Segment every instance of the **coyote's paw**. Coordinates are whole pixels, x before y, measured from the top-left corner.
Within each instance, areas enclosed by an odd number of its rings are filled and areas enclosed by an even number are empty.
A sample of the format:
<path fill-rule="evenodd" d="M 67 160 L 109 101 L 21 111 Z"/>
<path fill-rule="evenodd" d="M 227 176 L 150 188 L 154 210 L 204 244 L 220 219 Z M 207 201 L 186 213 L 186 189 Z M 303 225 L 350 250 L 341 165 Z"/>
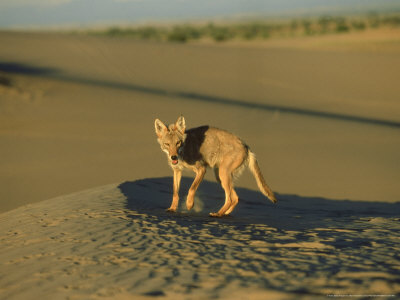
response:
<path fill-rule="evenodd" d="M 194 199 L 189 197 L 188 197 L 186 202 L 186 206 L 188 210 L 191 210 L 193 208 L 194 204 Z"/>
<path fill-rule="evenodd" d="M 222 216 L 218 213 L 210 213 L 210 215 L 209 213 L 210 217 L 220 217 Z"/>
<path fill-rule="evenodd" d="M 176 212 L 176 208 L 170 208 L 172 207 L 169 208 L 165 211 L 173 213 Z"/>

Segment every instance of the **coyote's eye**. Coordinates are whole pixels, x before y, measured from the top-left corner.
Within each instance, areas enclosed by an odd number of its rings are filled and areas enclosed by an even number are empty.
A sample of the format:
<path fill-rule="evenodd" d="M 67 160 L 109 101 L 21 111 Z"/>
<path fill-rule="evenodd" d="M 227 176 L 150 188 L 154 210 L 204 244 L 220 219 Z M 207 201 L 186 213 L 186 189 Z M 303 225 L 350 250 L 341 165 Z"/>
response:
<path fill-rule="evenodd" d="M 169 143 L 164 143 L 165 148 L 166 147 L 169 147 Z"/>
<path fill-rule="evenodd" d="M 177 147 L 181 146 L 182 142 L 180 141 L 179 140 L 176 144 L 176 146 L 179 146 Z"/>

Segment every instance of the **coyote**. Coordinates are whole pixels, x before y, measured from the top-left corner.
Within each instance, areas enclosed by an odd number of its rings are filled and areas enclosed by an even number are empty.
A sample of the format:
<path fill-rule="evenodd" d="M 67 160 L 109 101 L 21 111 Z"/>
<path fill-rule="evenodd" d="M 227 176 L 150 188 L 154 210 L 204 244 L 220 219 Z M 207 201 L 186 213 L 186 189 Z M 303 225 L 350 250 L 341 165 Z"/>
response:
<path fill-rule="evenodd" d="M 185 120 L 183 116 L 180 116 L 175 123 L 168 126 L 158 119 L 155 120 L 155 129 L 161 149 L 167 154 L 168 161 L 173 170 L 173 199 L 168 211 L 175 212 L 178 206 L 179 198 L 178 194 L 180 185 L 182 170 L 186 168 L 193 170 L 196 175 L 187 195 L 186 206 L 189 211 L 194 206 L 194 197 L 197 189 L 205 174 L 207 167 L 214 168 L 215 175 L 217 180 L 222 186 L 225 192 L 225 202 L 221 209 L 216 213 L 209 213 L 213 217 L 220 217 L 230 214 L 238 203 L 238 197 L 233 187 L 233 176 L 237 176 L 244 167 L 248 166 L 255 178 L 260 191 L 274 203 L 278 202 L 273 193 L 266 183 L 259 167 L 254 153 L 250 151 L 249 147 L 238 137 L 226 131 L 208 126 L 203 126 L 186 130 Z"/>

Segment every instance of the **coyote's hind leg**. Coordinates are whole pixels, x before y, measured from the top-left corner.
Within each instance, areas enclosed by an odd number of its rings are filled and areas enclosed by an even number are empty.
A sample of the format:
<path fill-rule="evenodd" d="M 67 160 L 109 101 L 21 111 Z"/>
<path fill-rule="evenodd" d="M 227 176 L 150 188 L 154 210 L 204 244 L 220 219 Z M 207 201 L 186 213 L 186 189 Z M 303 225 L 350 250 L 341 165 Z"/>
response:
<path fill-rule="evenodd" d="M 219 169 L 216 175 L 217 180 L 219 179 L 222 186 L 225 192 L 225 202 L 221 209 L 216 213 L 211 213 L 210 216 L 215 217 L 220 217 L 231 213 L 238 203 L 238 197 L 236 193 L 233 188 L 233 175 L 236 170 L 243 165 L 245 161 L 246 155 L 242 152 L 235 155 L 228 155 L 224 161 L 219 165 Z"/>
<path fill-rule="evenodd" d="M 234 210 L 234 209 L 238 203 L 239 199 L 238 196 L 235 191 L 233 187 L 232 186 L 231 193 L 231 204 L 227 211 L 223 214 L 228 215 Z"/>
<path fill-rule="evenodd" d="M 238 196 L 235 191 L 232 183 L 231 196 L 231 205 L 225 213 L 225 215 L 229 215 L 231 213 L 238 203 L 239 199 Z M 219 168 L 215 167 L 217 168 L 214 168 L 215 177 L 217 181 L 221 184 L 221 181 L 219 175 Z"/>
<path fill-rule="evenodd" d="M 224 215 L 231 205 L 231 201 L 232 181 L 232 174 L 227 168 L 221 167 L 219 169 L 219 177 L 221 181 L 221 184 L 225 192 L 225 202 L 221 209 L 216 213 L 210 213 L 210 216 L 215 217 L 220 217 Z"/>

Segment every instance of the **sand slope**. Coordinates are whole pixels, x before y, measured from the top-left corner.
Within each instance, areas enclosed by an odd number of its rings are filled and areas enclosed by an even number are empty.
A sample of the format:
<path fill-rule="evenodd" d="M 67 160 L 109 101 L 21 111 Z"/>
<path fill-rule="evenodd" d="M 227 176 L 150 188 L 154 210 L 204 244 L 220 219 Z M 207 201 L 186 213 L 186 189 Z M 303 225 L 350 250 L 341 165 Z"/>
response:
<path fill-rule="evenodd" d="M 286 195 L 278 195 L 279 203 L 273 206 L 257 192 L 243 188 L 237 190 L 241 200 L 232 217 L 217 219 L 208 217 L 208 213 L 219 207 L 223 201 L 223 191 L 216 183 L 205 181 L 200 187 L 193 212 L 185 212 L 183 200 L 179 214 L 165 213 L 171 198 L 171 178 L 153 178 L 109 185 L 25 206 L 0 215 L 0 299 L 242 299 L 286 299 L 317 298 L 326 299 L 327 294 L 400 295 L 400 203 L 378 203 L 334 200 Z M 186 192 L 192 179 L 183 177 L 182 194 Z"/>
<path fill-rule="evenodd" d="M 22 205 L 106 184 L 140 178 L 170 176 L 171 172 L 157 143 L 154 131 L 154 119 L 159 118 L 165 122 L 173 122 L 181 113 L 185 116 L 188 128 L 207 124 L 225 129 L 239 135 L 257 155 L 262 170 L 271 188 L 282 193 L 325 198 L 394 202 L 400 201 L 400 177 L 399 100 L 400 56 L 398 52 L 390 53 L 301 50 L 294 48 L 245 48 L 230 46 L 147 43 L 132 40 L 46 33 L 0 32 L 0 211 L 7 211 Z M 237 182 L 240 186 L 252 189 L 257 188 L 252 177 L 244 176 Z"/>

